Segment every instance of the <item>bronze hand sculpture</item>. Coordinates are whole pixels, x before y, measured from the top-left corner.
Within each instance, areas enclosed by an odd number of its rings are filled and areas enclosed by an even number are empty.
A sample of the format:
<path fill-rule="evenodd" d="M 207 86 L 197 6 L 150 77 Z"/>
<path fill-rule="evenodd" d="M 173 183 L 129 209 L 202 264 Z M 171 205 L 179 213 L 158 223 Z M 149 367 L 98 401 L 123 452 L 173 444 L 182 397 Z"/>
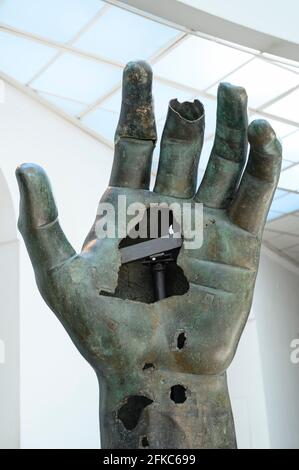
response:
<path fill-rule="evenodd" d="M 140 61 L 128 64 L 124 70 L 122 108 L 115 139 L 115 153 L 110 185 L 100 201 L 113 203 L 117 212 L 117 195 L 125 195 L 129 203 L 141 202 L 147 207 L 151 202 L 204 203 L 203 245 L 197 249 L 181 248 L 175 263 L 169 263 L 167 298 L 156 302 L 149 268 L 138 261 L 121 266 L 119 237 L 99 239 L 94 225 L 85 242 L 81 254 L 77 254 L 67 240 L 58 222 L 57 211 L 47 176 L 41 168 L 33 164 L 24 164 L 16 170 L 21 194 L 19 228 L 24 238 L 35 272 L 38 287 L 44 299 L 57 316 L 81 353 L 96 371 L 100 386 L 100 420 L 102 448 L 236 448 L 234 426 L 226 380 L 226 371 L 233 358 L 250 310 L 258 266 L 262 232 L 279 176 L 281 163 L 281 147 L 270 125 L 264 120 L 253 121 L 247 130 L 247 99 L 245 89 L 224 83 L 219 86 L 216 135 L 210 158 L 202 183 L 196 193 L 197 168 L 204 134 L 204 111 L 200 101 L 181 103 L 171 100 L 161 144 L 160 161 L 154 191 L 149 191 L 152 156 L 156 139 L 156 132 L 152 104 L 152 73 L 148 64 Z M 251 146 L 246 167 L 247 135 Z"/>

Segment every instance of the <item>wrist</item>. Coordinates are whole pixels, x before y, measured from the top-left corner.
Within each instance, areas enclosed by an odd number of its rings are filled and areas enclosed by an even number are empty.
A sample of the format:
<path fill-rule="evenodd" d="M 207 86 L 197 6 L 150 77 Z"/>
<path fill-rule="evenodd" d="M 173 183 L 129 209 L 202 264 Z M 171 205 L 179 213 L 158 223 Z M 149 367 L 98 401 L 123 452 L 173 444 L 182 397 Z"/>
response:
<path fill-rule="evenodd" d="M 130 373 L 125 377 L 109 376 L 109 380 L 100 377 L 100 419 L 102 442 L 103 448 L 230 448 L 236 447 L 234 426 L 226 379 L 226 374 L 215 376 L 197 376 L 190 374 L 171 373 L 148 368 L 144 370 L 142 374 Z"/>

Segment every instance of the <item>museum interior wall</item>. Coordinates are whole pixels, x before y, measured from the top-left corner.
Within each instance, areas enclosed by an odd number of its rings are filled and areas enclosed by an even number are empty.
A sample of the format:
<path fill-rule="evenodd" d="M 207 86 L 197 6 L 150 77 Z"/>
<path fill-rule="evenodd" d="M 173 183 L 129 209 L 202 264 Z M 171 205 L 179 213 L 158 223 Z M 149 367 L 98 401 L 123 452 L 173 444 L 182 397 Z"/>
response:
<path fill-rule="evenodd" d="M 299 297 L 299 287 L 298 268 L 292 270 L 289 264 L 282 265 L 282 260 L 264 249 L 264 256 L 262 256 L 253 303 L 253 312 L 255 312 L 262 369 L 270 443 L 271 448 L 298 448 L 299 430 L 299 405 L 298 398 L 299 381 L 298 364 L 294 364 L 290 359 L 292 341 L 299 336 L 299 317 L 298 313 Z"/>
<path fill-rule="evenodd" d="M 0 273 L 0 288 L 1 312 L 4 306 L 5 315 L 1 315 L 0 320 L 0 412 L 1 419 L 0 422 L 0 448 L 14 448 L 19 447 L 20 439 L 20 366 L 19 362 L 20 354 L 19 321 L 19 243 L 17 239 L 16 223 L 15 212 L 9 188 L 3 174 L 0 169 L 0 210 L 1 214 L 0 235 L 0 264 L 3 268 Z"/>

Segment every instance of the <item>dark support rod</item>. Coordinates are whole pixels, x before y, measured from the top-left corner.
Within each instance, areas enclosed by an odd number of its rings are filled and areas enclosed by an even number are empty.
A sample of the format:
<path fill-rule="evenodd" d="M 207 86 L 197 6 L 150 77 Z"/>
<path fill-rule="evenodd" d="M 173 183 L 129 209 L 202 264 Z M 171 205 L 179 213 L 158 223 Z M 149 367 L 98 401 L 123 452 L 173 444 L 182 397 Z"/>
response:
<path fill-rule="evenodd" d="M 165 273 L 166 267 L 165 263 L 161 262 L 162 263 L 156 263 L 152 265 L 152 268 L 154 279 L 155 288 L 156 300 L 160 300 L 165 298 L 167 297 L 166 293 L 165 278 Z"/>

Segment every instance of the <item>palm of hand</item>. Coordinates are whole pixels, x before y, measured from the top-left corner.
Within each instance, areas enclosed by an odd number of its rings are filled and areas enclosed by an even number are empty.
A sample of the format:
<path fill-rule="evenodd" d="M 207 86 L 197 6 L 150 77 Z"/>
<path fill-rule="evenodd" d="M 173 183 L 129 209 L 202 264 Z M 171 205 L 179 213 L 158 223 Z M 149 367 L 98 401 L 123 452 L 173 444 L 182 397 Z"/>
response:
<path fill-rule="evenodd" d="M 80 278 L 76 291 L 81 291 L 82 301 L 82 323 L 87 318 L 88 312 L 92 309 L 94 317 L 91 321 L 87 338 L 94 344 L 104 341 L 105 345 L 97 350 L 96 364 L 120 365 L 122 363 L 142 366 L 148 363 L 171 370 L 201 374 L 213 374 L 222 372 L 229 365 L 234 353 L 249 312 L 258 262 L 260 241 L 258 237 L 238 227 L 229 220 L 224 210 L 204 208 L 203 245 L 198 249 L 191 250 L 182 248 L 177 262 L 189 282 L 188 290 L 185 294 L 181 286 L 182 273 L 175 270 L 175 278 L 170 286 L 172 296 L 160 302 L 153 302 L 151 275 L 148 269 L 138 262 L 119 269 L 119 261 L 113 257 L 117 249 L 118 241 L 105 240 L 98 245 L 93 230 L 80 258 L 76 258 L 66 268 L 66 279 L 62 284 L 70 286 L 69 272 L 81 271 L 85 275 Z M 126 189 L 125 192 L 129 201 L 173 202 L 186 203 L 178 198 L 166 198 L 147 191 Z M 108 190 L 103 200 L 113 202 L 123 190 Z M 184 361 L 182 361 L 182 351 L 177 348 L 177 338 L 182 332 L 186 340 L 184 347 Z M 118 284 L 114 295 L 107 296 L 108 288 L 117 280 Z M 70 311 L 72 311 L 73 297 L 74 293 L 70 297 Z M 89 307 L 91 297 L 93 307 Z M 77 267 L 80 259 L 81 266 Z"/>

